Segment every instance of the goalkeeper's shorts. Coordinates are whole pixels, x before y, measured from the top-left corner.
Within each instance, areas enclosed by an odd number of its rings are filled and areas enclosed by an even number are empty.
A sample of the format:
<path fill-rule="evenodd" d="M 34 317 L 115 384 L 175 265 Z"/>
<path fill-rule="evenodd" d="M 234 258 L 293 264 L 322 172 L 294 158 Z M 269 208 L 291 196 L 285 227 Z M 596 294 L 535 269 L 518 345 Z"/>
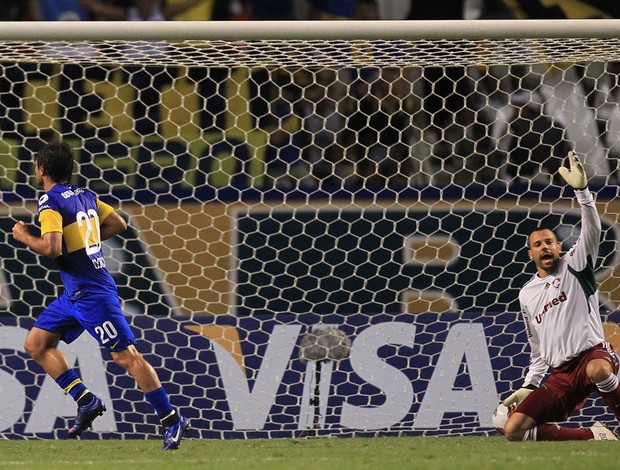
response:
<path fill-rule="evenodd" d="M 614 373 L 618 374 L 619 362 L 612 346 L 605 341 L 584 351 L 578 356 L 555 368 L 544 384 L 527 396 L 517 407 L 516 411 L 524 414 L 535 420 L 537 424 L 562 421 L 566 420 L 569 415 L 583 407 L 589 395 L 597 390 L 596 385 L 591 382 L 586 373 L 586 368 L 589 362 L 595 359 L 602 359 L 609 362 Z"/>

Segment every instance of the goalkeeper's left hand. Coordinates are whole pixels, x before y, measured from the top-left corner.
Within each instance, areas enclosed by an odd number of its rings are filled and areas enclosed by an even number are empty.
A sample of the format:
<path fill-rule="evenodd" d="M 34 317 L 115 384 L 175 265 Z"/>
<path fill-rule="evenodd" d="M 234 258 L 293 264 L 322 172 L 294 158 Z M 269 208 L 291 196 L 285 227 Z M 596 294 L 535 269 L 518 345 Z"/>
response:
<path fill-rule="evenodd" d="M 504 405 L 509 408 L 512 406 L 516 407 L 531 393 L 537 388 L 529 383 L 525 382 L 519 389 L 514 392 L 507 398 L 503 402 Z"/>
<path fill-rule="evenodd" d="M 567 183 L 576 190 L 584 190 L 587 186 L 587 178 L 583 166 L 576 155 L 571 150 L 568 154 L 570 169 L 565 167 L 560 167 L 558 171 Z"/>

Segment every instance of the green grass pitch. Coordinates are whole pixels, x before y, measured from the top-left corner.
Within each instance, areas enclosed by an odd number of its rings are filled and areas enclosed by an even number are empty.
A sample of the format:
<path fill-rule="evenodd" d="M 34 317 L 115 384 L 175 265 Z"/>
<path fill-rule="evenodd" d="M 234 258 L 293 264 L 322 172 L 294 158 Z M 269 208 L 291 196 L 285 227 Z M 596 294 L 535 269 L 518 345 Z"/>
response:
<path fill-rule="evenodd" d="M 374 438 L 336 438 L 225 440 L 184 440 L 180 449 L 168 452 L 161 451 L 161 442 L 157 440 L 109 440 L 105 441 L 87 440 L 82 441 L 8 440 L 0 441 L 0 468 L 49 470 L 74 468 L 93 469 L 253 469 L 285 470 L 300 469 L 310 470 L 331 469 L 343 470 L 350 469 L 409 469 L 413 470 L 470 469 L 518 469 L 522 470 L 547 468 L 558 469 L 620 469 L 620 442 L 509 442 L 498 436 L 488 437 L 470 436 L 466 437 L 396 437 Z"/>

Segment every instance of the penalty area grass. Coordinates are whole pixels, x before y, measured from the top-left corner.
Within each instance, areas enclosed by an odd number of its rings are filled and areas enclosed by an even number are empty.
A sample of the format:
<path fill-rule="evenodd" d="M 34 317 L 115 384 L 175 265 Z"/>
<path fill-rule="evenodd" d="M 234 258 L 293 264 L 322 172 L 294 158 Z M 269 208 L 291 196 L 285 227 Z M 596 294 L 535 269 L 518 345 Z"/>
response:
<path fill-rule="evenodd" d="M 403 437 L 347 438 L 265 439 L 241 440 L 185 440 L 177 451 L 162 451 L 160 440 L 97 440 L 67 441 L 45 440 L 5 440 L 0 443 L 0 468 L 35 469 L 49 470 L 73 468 L 96 469 L 132 469 L 141 467 L 145 469 L 267 469 L 272 470 L 369 469 L 462 470 L 507 469 L 534 470 L 549 466 L 574 470 L 595 468 L 599 470 L 620 468 L 620 442 L 585 441 L 557 442 L 510 442 L 499 436 L 465 436 L 461 437 Z"/>

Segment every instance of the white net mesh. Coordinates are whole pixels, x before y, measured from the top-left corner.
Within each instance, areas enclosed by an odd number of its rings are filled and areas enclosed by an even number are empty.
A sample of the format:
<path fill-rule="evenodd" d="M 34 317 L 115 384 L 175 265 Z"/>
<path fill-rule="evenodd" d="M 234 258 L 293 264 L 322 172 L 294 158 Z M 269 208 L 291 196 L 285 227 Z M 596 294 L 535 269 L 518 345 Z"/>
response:
<path fill-rule="evenodd" d="M 474 65 L 479 66 L 505 64 L 582 63 L 615 61 L 619 38 L 538 38 L 534 39 L 513 39 L 373 40 L 257 40 L 235 41 L 209 40 L 161 41 L 104 41 L 2 42 L 0 52 L 4 60 L 16 62 L 89 63 L 110 66 L 119 65 L 209 67 L 224 67 L 335 68 L 368 66 L 383 67 L 448 67 Z"/>
<path fill-rule="evenodd" d="M 581 155 L 597 195 L 604 231 L 597 271 L 605 311 L 614 312 L 620 302 L 616 248 L 618 236 L 617 172 L 619 119 L 619 39 L 542 39 L 419 40 L 8 41 L 0 42 L 0 152 L 3 225 L 1 309 L 7 314 L 5 348 L 18 350 L 5 368 L 24 384 L 25 405 L 2 421 L 9 436 L 57 434 L 64 408 L 52 410 L 53 418 L 39 418 L 36 407 L 41 374 L 25 380 L 27 365 L 12 328 L 26 326 L 57 293 L 59 282 L 52 262 L 38 257 L 8 235 L 16 220 L 36 221 L 32 154 L 46 141 L 63 139 L 76 147 L 76 183 L 91 188 L 130 219 L 130 231 L 106 243 L 107 263 L 117 282 L 126 313 L 143 336 L 146 351 L 202 437 L 246 435 L 255 429 L 276 436 L 313 427 L 342 434 L 368 431 L 444 433 L 474 432 L 490 427 L 490 414 L 500 395 L 520 383 L 527 350 L 518 313 L 517 290 L 532 273 L 525 250 L 525 233 L 541 220 L 556 227 L 566 247 L 578 236 L 579 213 L 555 173 L 569 149 Z M 352 341 L 351 356 L 333 365 L 301 361 L 298 344 L 306 329 L 318 324 L 339 326 Z M 149 435 L 157 432 L 140 417 L 144 403 L 122 402 L 128 396 L 122 379 L 111 373 L 107 381 L 116 416 L 94 431 Z M 615 342 L 616 322 L 608 320 L 609 340 Z M 6 379 L 1 393 L 15 393 L 14 383 Z"/>

